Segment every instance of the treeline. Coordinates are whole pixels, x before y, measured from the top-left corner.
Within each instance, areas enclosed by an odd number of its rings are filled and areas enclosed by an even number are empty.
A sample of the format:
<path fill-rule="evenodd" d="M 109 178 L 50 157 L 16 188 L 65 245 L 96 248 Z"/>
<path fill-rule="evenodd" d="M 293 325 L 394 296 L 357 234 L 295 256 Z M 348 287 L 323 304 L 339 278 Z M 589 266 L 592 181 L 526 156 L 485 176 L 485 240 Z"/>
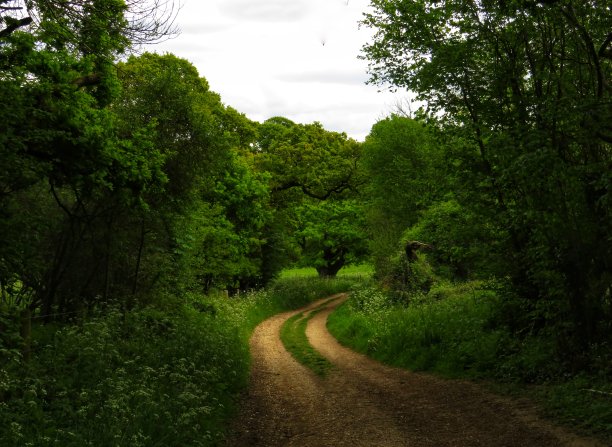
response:
<path fill-rule="evenodd" d="M 501 298 L 491 328 L 506 328 L 518 341 L 533 336 L 553 339 L 558 362 L 571 370 L 602 367 L 601 358 L 609 358 L 612 329 L 612 91 L 609 84 L 612 80 L 612 12 L 606 3 L 589 1 L 423 2 L 376 0 L 362 23 L 375 31 L 375 39 L 364 47 L 363 57 L 370 62 L 371 80 L 413 90 L 428 106 L 409 118 L 401 113 L 378 122 L 362 147 L 367 176 L 368 218 L 372 228 L 374 260 L 380 277 L 400 300 L 415 291 L 428 292 L 434 274 L 451 280 L 472 279 L 487 281 Z M 399 254 L 407 247 L 409 261 Z"/>
<path fill-rule="evenodd" d="M 120 302 L 125 309 L 150 302 L 153 296 L 166 293 L 179 296 L 183 291 L 243 290 L 266 285 L 283 266 L 305 257 L 325 275 L 334 275 L 343 264 L 364 253 L 363 246 L 355 250 L 326 246 L 329 237 L 364 240 L 361 230 L 343 231 L 348 217 L 359 222 L 355 173 L 359 145 L 344 134 L 328 132 L 318 124 L 299 125 L 281 117 L 257 124 L 222 102 L 190 63 L 173 55 L 142 54 L 118 61 L 134 42 L 152 37 L 148 33 L 167 23 L 154 14 L 133 20 L 141 2 L 106 2 L 90 0 L 68 4 L 49 2 L 0 2 L 3 30 L 0 35 L 2 108 L 0 154 L 0 295 L 4 307 L 27 308 L 38 317 L 79 315 L 107 302 Z"/>
<path fill-rule="evenodd" d="M 190 62 L 170 54 L 131 54 L 135 44 L 150 43 L 172 32 L 171 18 L 162 13 L 171 0 L 78 0 L 73 2 L 0 0 L 0 297 L 0 444 L 4 446 L 43 445 L 81 446 L 86 445 L 214 445 L 222 442 L 224 429 L 235 408 L 235 398 L 248 382 L 248 338 L 254 326 L 269 315 L 303 305 L 316 298 L 348 289 L 349 281 L 289 281 L 270 283 L 284 266 L 301 262 L 318 268 L 322 277 L 334 276 L 343 265 L 362 258 L 367 251 L 357 190 L 361 181 L 357 172 L 360 145 L 343 134 L 327 131 L 319 124 L 297 124 L 280 117 L 257 124 L 224 103 Z"/>

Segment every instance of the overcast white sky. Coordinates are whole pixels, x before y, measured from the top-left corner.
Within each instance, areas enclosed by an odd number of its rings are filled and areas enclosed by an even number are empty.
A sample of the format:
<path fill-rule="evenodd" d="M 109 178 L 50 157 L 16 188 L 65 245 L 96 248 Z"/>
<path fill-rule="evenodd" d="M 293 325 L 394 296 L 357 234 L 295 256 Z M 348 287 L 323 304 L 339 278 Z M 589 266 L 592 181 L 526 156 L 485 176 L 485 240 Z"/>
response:
<path fill-rule="evenodd" d="M 283 116 L 300 123 L 321 122 L 326 129 L 344 132 L 358 140 L 363 140 L 377 120 L 389 114 L 398 99 L 405 98 L 407 94 L 378 93 L 379 87 L 365 84 L 367 62 L 356 59 L 363 44 L 368 41 L 372 30 L 358 28 L 358 23 L 369 4 L 367 0 L 270 0 L 182 0 L 182 8 L 175 22 L 182 31 L 177 38 L 161 43 L 150 49 L 160 53 L 169 52 L 191 61 L 208 81 L 212 90 L 220 94 L 224 103 L 247 115 L 251 119 L 261 122 L 273 116 Z"/>

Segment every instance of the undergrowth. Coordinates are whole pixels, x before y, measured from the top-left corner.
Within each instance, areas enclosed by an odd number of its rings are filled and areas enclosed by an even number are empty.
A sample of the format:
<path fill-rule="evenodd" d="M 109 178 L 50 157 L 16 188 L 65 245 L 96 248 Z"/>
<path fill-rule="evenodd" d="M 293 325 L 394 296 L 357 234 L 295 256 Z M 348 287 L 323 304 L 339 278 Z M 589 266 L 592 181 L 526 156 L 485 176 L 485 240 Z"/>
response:
<path fill-rule="evenodd" d="M 26 363 L 19 354 L 19 350 L 1 346 L 0 355 L 0 445 L 4 447 L 38 446 L 208 446 L 220 443 L 227 422 L 235 408 L 235 398 L 247 384 L 249 363 L 248 340 L 255 325 L 275 313 L 303 306 L 317 298 L 348 290 L 352 285 L 351 279 L 323 280 L 298 278 L 281 280 L 265 291 L 252 292 L 229 298 L 194 295 L 157 299 L 157 306 L 125 312 L 114 306 L 102 309 L 85 321 L 35 327 L 33 331 L 32 359 Z"/>
<path fill-rule="evenodd" d="M 358 351 L 389 364 L 414 370 L 431 371 L 445 376 L 492 380 L 510 385 L 514 390 L 524 390 L 541 401 L 548 414 L 585 432 L 594 434 L 612 441 L 612 386 L 610 382 L 610 368 L 575 375 L 566 369 L 555 353 L 554 337 L 550 334 L 542 333 L 517 337 L 495 321 L 499 317 L 500 299 L 494 290 L 479 282 L 458 283 L 437 283 L 428 293 L 412 294 L 410 300 L 400 300 L 378 288 L 369 286 L 354 291 L 348 301 L 329 317 L 328 326 L 331 333 L 343 343 Z"/>

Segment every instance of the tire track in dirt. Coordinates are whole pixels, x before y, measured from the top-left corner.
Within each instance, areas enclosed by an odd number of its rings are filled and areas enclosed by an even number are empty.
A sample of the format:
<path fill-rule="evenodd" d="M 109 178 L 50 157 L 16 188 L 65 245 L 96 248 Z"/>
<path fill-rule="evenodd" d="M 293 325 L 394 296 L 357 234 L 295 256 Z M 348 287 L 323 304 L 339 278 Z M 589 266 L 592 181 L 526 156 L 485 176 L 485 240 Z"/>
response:
<path fill-rule="evenodd" d="M 492 395 L 473 383 L 443 379 L 386 366 L 341 346 L 326 329 L 327 316 L 345 299 L 345 295 L 338 295 L 310 320 L 306 332 L 312 346 L 333 363 L 334 369 L 324 378 L 318 377 L 307 368 L 295 361 L 284 348 L 279 336 L 281 326 L 287 319 L 301 311 L 307 312 L 320 306 L 330 298 L 320 300 L 300 310 L 277 315 L 261 323 L 254 332 L 250 342 L 252 361 L 250 388 L 243 401 L 242 409 L 233 429 L 234 434 L 227 442 L 227 446 L 306 446 L 310 447 L 337 446 L 391 447 L 400 446 L 504 446 L 511 447 L 536 446 L 599 447 L 604 445 L 595 441 L 578 437 L 539 419 L 530 405 Z"/>

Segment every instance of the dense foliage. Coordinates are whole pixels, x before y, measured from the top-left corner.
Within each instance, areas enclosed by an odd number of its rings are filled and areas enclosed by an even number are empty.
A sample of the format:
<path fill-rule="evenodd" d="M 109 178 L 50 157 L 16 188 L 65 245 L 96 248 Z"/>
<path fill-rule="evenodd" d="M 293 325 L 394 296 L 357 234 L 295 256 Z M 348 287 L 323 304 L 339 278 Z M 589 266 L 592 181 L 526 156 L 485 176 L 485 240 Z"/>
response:
<path fill-rule="evenodd" d="M 450 266 L 453 275 L 509 277 L 507 297 L 501 305 L 506 307 L 507 323 L 517 334 L 553 330 L 557 336 L 557 352 L 575 365 L 592 344 L 605 343 L 612 334 L 612 308 L 610 298 L 612 283 L 612 205 L 610 195 L 612 164 L 612 108 L 610 104 L 612 71 L 610 27 L 612 12 L 606 2 L 550 1 L 465 2 L 447 1 L 375 0 L 363 23 L 376 31 L 373 41 L 365 46 L 363 56 L 369 60 L 372 80 L 412 89 L 428 104 L 422 129 L 444 152 L 448 184 L 444 185 L 428 175 L 420 182 L 420 170 L 398 179 L 397 191 L 424 192 L 402 199 L 403 208 L 413 213 L 403 228 L 411 227 L 405 238 L 421 238 L 435 246 L 435 259 Z M 388 140 L 376 126 L 364 148 L 373 162 L 384 158 L 377 146 Z M 402 140 L 414 154 L 409 163 L 418 163 L 423 144 Z M 429 180 L 446 194 L 437 198 L 424 188 Z M 434 150 L 427 159 L 435 166 L 440 155 Z M 382 213 L 395 218 L 396 211 Z"/>
<path fill-rule="evenodd" d="M 446 1 L 426 0 L 374 0 L 362 23 L 375 31 L 361 56 L 369 61 L 372 81 L 413 90 L 426 105 L 415 116 L 393 115 L 376 122 L 363 145 L 316 122 L 302 125 L 278 116 L 257 124 L 224 103 L 190 62 L 170 54 L 129 53 L 135 46 L 173 34 L 172 17 L 164 15 L 166 0 L 0 0 L 0 273 L 0 444 L 6 445 L 174 445 L 200 445 L 217 438 L 230 396 L 245 384 L 247 332 L 263 317 L 347 286 L 336 282 L 306 289 L 294 282 L 276 283 L 273 292 L 243 293 L 268 284 L 288 265 L 315 267 L 320 277 L 334 277 L 342 267 L 371 258 L 382 288 L 357 293 L 337 319 L 337 333 L 368 353 L 405 366 L 531 382 L 572 380 L 560 386 L 606 387 L 612 374 L 612 88 L 612 10 L 606 2 L 567 0 Z M 569 392 L 552 396 L 558 408 L 582 399 Z M 598 406 L 604 418 L 610 408 Z"/>
<path fill-rule="evenodd" d="M 248 340 L 254 326 L 268 316 L 305 305 L 312 300 L 350 289 L 353 279 L 346 277 L 321 282 L 315 278 L 297 278 L 280 280 L 267 290 L 242 294 L 229 300 L 224 296 L 183 295 L 180 301 L 173 297 L 166 297 L 165 308 L 147 308 L 124 312 L 115 307 L 105 308 L 84 323 L 40 327 L 35 330 L 33 343 L 34 355 L 29 363 L 23 364 L 16 353 L 3 359 L 0 375 L 0 445 L 5 446 L 186 446 L 207 446 L 221 444 L 229 415 L 233 414 L 238 393 L 246 386 L 249 366 Z"/>

